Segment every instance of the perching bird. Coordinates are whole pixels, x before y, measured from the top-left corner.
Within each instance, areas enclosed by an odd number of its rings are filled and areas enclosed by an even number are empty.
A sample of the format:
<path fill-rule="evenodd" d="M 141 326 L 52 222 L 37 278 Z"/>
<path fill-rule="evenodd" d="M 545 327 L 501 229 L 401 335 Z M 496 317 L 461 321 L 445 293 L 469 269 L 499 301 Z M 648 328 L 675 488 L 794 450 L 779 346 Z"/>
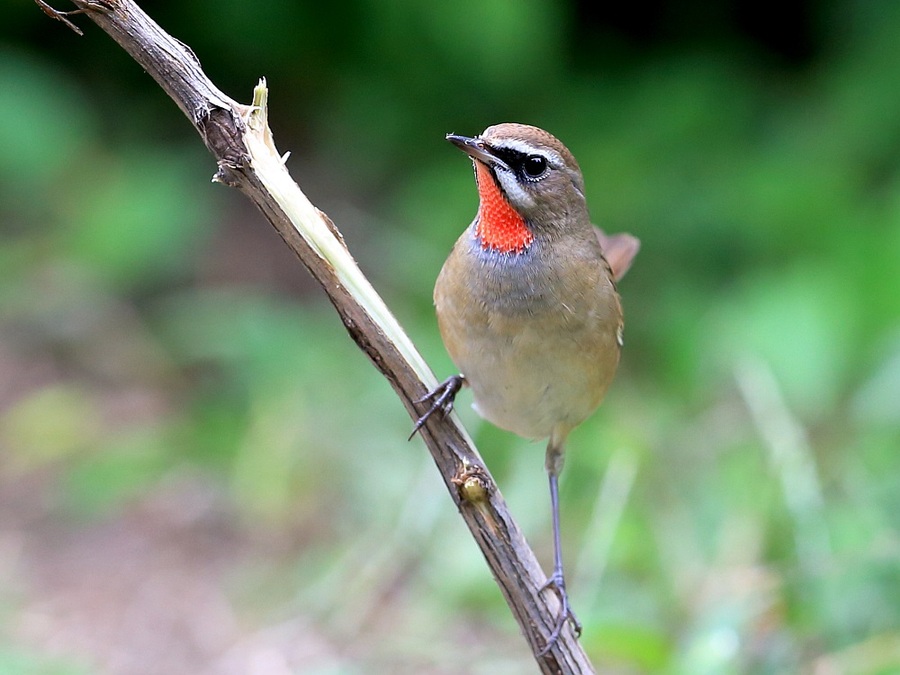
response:
<path fill-rule="evenodd" d="M 553 647 L 568 619 L 578 635 L 582 629 L 571 609 L 565 584 L 560 546 L 558 477 L 563 465 L 565 441 L 571 430 L 587 419 L 600 404 L 616 372 L 623 340 L 623 316 L 616 283 L 626 272 L 639 248 L 639 241 L 626 233 L 607 237 L 590 223 L 581 171 L 573 155 L 559 140 L 539 127 L 506 123 L 492 126 L 474 138 L 450 134 L 446 138 L 472 158 L 480 201 L 477 216 L 455 244 L 436 281 L 434 299 L 440 332 L 449 354 L 462 375 L 451 377 L 425 399 L 434 403 L 416 424 L 417 430 L 435 410 L 448 410 L 463 383 L 472 387 L 475 410 L 489 422 L 526 438 L 549 438 L 545 462 L 549 477 L 554 539 L 554 568 L 544 588 L 553 588 L 561 601 L 561 614 L 543 652 Z"/>

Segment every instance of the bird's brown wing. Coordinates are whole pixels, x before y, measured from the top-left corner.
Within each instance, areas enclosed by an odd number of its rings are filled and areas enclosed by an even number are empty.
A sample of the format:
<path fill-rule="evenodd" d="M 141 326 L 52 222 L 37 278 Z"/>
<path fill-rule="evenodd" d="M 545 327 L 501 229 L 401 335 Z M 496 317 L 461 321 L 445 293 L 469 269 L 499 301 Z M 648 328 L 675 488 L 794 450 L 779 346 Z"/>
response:
<path fill-rule="evenodd" d="M 610 266 L 615 280 L 618 281 L 623 277 L 630 267 L 634 258 L 640 249 L 640 240 L 630 234 L 622 233 L 607 236 L 600 227 L 594 226 L 595 231 L 605 257 Z"/>

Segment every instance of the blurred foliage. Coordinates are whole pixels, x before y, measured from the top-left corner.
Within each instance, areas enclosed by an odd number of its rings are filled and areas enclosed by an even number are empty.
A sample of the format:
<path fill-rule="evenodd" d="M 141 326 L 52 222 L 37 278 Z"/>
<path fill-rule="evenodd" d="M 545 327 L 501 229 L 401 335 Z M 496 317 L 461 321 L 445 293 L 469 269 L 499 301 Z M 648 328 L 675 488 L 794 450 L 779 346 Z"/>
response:
<path fill-rule="evenodd" d="M 875 0 L 763 3 L 661 0 L 613 10 L 582 2 L 461 0 L 452 4 L 357 0 L 342 4 L 231 1 L 145 4 L 160 24 L 194 49 L 214 82 L 244 101 L 260 74 L 269 78 L 272 126 L 297 181 L 342 229 L 352 250 L 440 376 L 451 372 L 431 311 L 430 290 L 447 250 L 474 213 L 477 199 L 466 160 L 442 141 L 445 132 L 473 133 L 502 120 L 543 125 L 564 140 L 581 162 L 594 219 L 610 231 L 629 230 L 643 240 L 642 253 L 623 284 L 628 340 L 620 375 L 602 410 L 572 436 L 563 484 L 563 528 L 575 608 L 586 627 L 581 641 L 605 673 L 900 673 L 900 32 L 900 4 Z M 534 670 L 517 629 L 419 441 L 405 443 L 410 423 L 387 385 L 352 344 L 322 296 L 271 230 L 238 195 L 208 183 L 215 165 L 175 106 L 116 45 L 81 16 L 86 37 L 78 38 L 28 3 L 7 3 L 0 49 L 0 469 L 0 672 L 519 673 Z M 95 541 L 98 532 L 158 531 L 162 523 L 200 530 L 174 549 L 187 552 L 199 536 L 219 557 L 202 548 L 195 578 L 217 580 L 230 611 L 221 643 L 206 637 L 194 651 L 171 648 L 189 639 L 178 631 L 160 652 L 124 628 L 112 638 L 90 641 L 94 605 L 79 603 L 84 619 L 57 616 L 60 589 L 38 573 L 89 541 L 88 571 L 118 555 Z M 481 424 L 463 403 L 461 412 L 545 565 L 552 551 L 541 447 Z M 199 601 L 197 623 L 215 627 L 221 616 Z M 162 615 L 180 612 L 160 599 Z"/>

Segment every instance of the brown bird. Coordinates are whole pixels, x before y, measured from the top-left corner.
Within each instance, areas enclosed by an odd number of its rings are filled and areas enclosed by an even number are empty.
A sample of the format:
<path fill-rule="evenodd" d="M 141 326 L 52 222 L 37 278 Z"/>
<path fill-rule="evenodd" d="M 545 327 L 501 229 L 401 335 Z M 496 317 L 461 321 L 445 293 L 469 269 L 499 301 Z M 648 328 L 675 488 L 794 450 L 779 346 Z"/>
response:
<path fill-rule="evenodd" d="M 626 233 L 608 237 L 590 223 L 581 171 L 573 155 L 558 139 L 540 128 L 519 124 L 506 123 L 492 126 L 474 138 L 450 134 L 446 138 L 472 158 L 480 201 L 476 218 L 457 241 L 435 284 L 434 299 L 440 332 L 448 353 L 462 374 L 450 378 L 424 399 L 433 405 L 416 423 L 416 430 L 437 410 L 449 411 L 462 384 L 472 387 L 475 411 L 493 424 L 527 438 L 549 438 L 545 464 L 549 476 L 554 542 L 554 568 L 544 587 L 554 589 L 561 601 L 561 614 L 543 652 L 553 647 L 568 619 L 578 635 L 582 629 L 571 609 L 565 585 L 560 543 L 558 477 L 563 465 L 565 440 L 572 429 L 587 419 L 600 404 L 617 370 L 623 335 L 623 315 L 615 281 L 625 274 L 639 248 L 639 241 Z"/>

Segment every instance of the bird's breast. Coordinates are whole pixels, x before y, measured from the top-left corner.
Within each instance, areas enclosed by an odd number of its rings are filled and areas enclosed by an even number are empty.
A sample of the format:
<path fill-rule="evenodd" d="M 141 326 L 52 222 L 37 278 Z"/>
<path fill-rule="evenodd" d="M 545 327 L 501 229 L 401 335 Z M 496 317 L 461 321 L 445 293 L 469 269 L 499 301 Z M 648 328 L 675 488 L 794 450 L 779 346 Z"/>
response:
<path fill-rule="evenodd" d="M 467 379 L 473 391 L 476 409 L 490 422 L 523 436 L 537 438 L 548 436 L 559 423 L 575 427 L 596 409 L 613 377 L 620 356 L 617 333 L 621 325 L 621 309 L 615 288 L 605 271 L 599 249 L 580 245 L 578 240 L 557 242 L 551 247 L 538 240 L 523 253 L 506 255 L 481 249 L 468 231 L 461 237 L 441 271 L 434 292 L 440 332 L 451 358 Z"/>

